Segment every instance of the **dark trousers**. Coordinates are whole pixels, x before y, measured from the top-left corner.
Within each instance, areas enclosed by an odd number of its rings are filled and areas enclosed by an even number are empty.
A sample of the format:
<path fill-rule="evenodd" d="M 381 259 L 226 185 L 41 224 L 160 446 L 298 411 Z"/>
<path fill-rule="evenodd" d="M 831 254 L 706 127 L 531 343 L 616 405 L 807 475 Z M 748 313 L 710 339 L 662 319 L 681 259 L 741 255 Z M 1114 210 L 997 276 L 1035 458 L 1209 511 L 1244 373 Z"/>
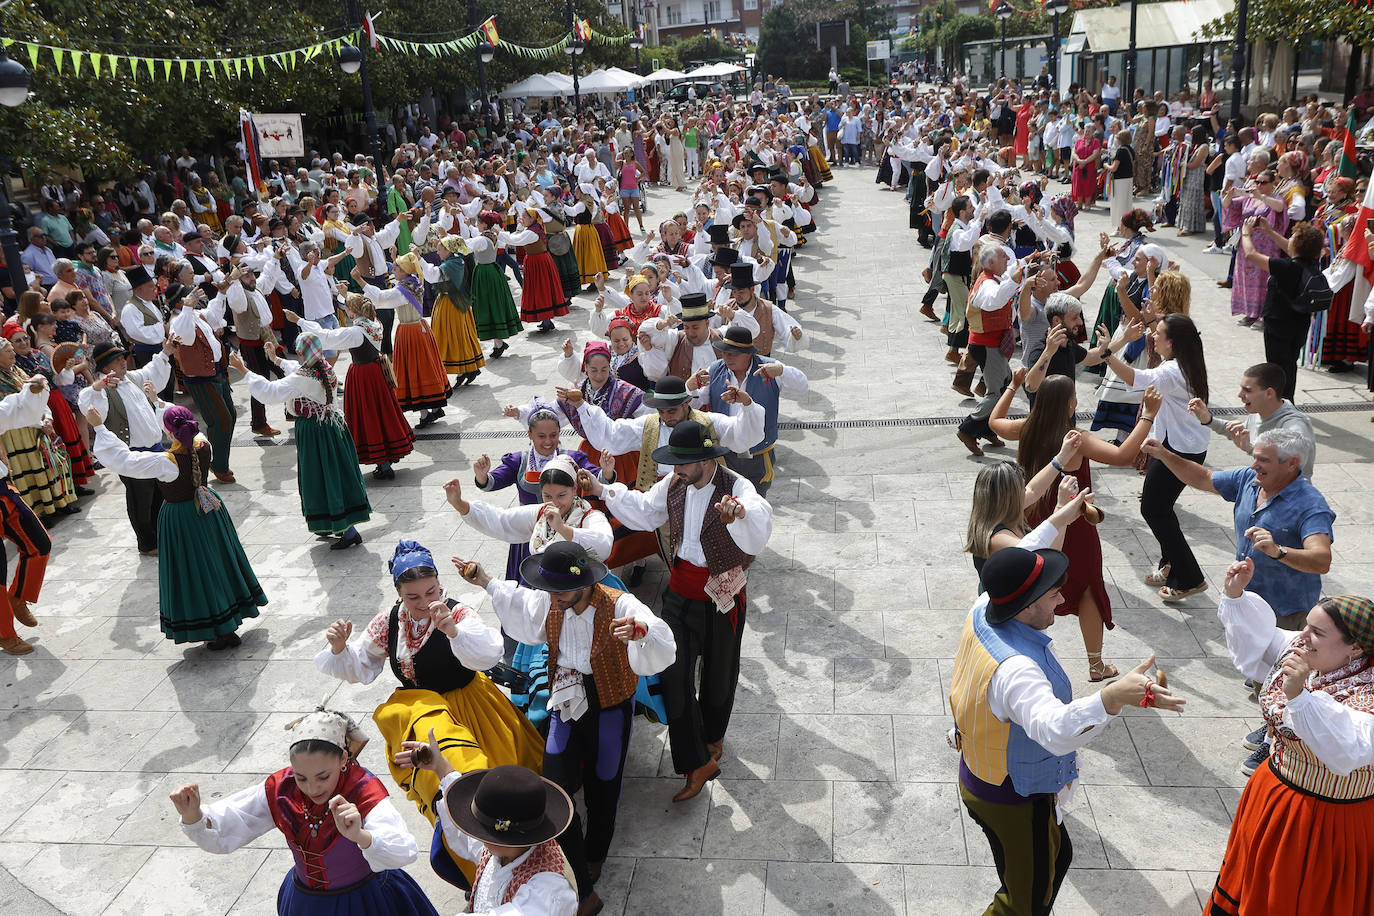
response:
<path fill-rule="evenodd" d="M 989 347 L 981 345 L 969 345 L 967 353 L 982 371 L 986 392 L 983 398 L 973 412 L 960 423 L 959 430 L 974 438 L 986 438 L 992 434 L 987 420 L 1011 377 L 1009 362 L 998 347 Z"/>
<path fill-rule="evenodd" d="M 246 366 L 255 373 L 269 379 L 285 377 L 283 372 L 265 356 L 264 346 L 259 342 L 241 342 L 240 353 Z M 251 429 L 259 429 L 268 426 L 264 404 L 255 398 L 250 398 Z"/>
<path fill-rule="evenodd" d="M 725 457 L 727 468 L 745 478 L 754 486 L 760 497 L 765 497 L 774 479 L 773 451 L 771 448 L 755 456 L 732 453 Z"/>
<path fill-rule="evenodd" d="M 1282 394 L 1283 398 L 1292 401 L 1295 395 L 1297 365 L 1305 343 L 1311 320 L 1309 315 L 1298 321 L 1276 321 L 1266 317 L 1263 335 L 1266 361 L 1276 364 L 1283 369 L 1285 380 Z"/>
<path fill-rule="evenodd" d="M 120 475 L 125 488 L 127 513 L 136 537 L 138 550 L 144 552 L 154 550 L 158 548 L 157 527 L 158 514 L 163 501 L 159 482 L 154 479 L 138 479 Z"/>
<path fill-rule="evenodd" d="M 514 256 L 507 249 L 502 249 L 494 262 L 504 273 L 504 269 L 508 266 L 512 269 L 517 282 L 523 285 L 523 275 L 518 262 Z"/>
<path fill-rule="evenodd" d="M 1152 458 L 1147 467 L 1141 498 L 1141 514 L 1159 543 L 1161 557 L 1160 568 L 1167 564 L 1172 567 L 1166 585 L 1178 589 L 1194 588 L 1204 580 L 1203 574 L 1181 528 L 1175 508 L 1178 497 L 1187 486 L 1174 475 L 1162 461 Z M 1200 463 L 1205 460 L 1206 452 L 1193 454 L 1179 452 L 1166 441 L 1164 446 L 1184 459 Z"/>
<path fill-rule="evenodd" d="M 745 621 L 745 595 L 742 591 L 736 598 L 735 611 L 730 614 L 721 614 L 712 602 L 688 599 L 669 589 L 663 594 L 661 615 L 672 631 L 677 647 L 675 661 L 659 676 L 668 717 L 669 738 L 675 773 L 686 774 L 704 765 L 711 758 L 706 745 L 723 739 L 729 724 L 739 675 L 741 642 Z M 698 661 L 701 666 L 699 693 L 696 680 Z"/>
<path fill-rule="evenodd" d="M 1072 843 L 1066 828 L 1057 822 L 1054 795 L 1040 795 L 1020 804 L 998 804 L 977 798 L 960 785 L 961 798 L 972 819 L 983 831 L 989 843 L 1000 886 L 983 916 L 1049 916 L 1072 859 Z"/>
<path fill-rule="evenodd" d="M 0 480 L 0 535 L 17 545 L 18 555 L 14 577 L 8 588 L 9 594 L 17 601 L 32 603 L 38 601 L 51 548 L 50 536 L 42 523 L 7 480 Z M 12 638 L 17 635 L 14 626 L 11 601 L 0 598 L 0 638 Z M 7 576 L 7 556 L 3 543 L 0 539 L 0 582 Z"/>
<path fill-rule="evenodd" d="M 229 459 L 236 416 L 236 412 L 228 379 L 221 375 L 205 377 L 185 376 L 186 388 L 201 415 L 205 435 L 211 446 L 211 467 L 214 472 L 223 473 L 230 472 Z"/>
<path fill-rule="evenodd" d="M 543 765 L 543 775 L 560 786 L 571 796 L 581 789 L 587 814 L 585 836 L 581 816 L 575 812 L 571 825 L 558 839 L 576 878 L 580 896 L 586 898 L 594 886 L 587 869 L 587 862 L 604 862 L 614 834 L 624 769 L 631 733 L 633 699 L 602 711 L 591 676 L 584 676 L 590 708 L 577 721 L 564 722 L 556 712 L 550 716 Z"/>
<path fill-rule="evenodd" d="M 860 164 L 860 143 L 843 143 L 843 158 L 845 163 L 856 165 Z"/>

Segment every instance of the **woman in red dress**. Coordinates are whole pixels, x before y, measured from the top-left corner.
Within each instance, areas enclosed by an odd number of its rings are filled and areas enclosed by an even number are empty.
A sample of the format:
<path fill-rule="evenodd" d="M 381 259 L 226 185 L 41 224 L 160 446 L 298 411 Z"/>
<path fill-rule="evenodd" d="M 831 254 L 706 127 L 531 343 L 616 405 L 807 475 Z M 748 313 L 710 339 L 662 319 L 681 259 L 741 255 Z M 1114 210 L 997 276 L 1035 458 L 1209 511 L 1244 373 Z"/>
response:
<path fill-rule="evenodd" d="M 569 304 L 556 266 L 548 248 L 543 222 L 553 218 L 541 210 L 525 209 L 520 216 L 521 230 L 510 234 L 502 241 L 522 249 L 524 278 L 520 306 L 521 320 L 527 323 L 538 322 L 540 330 L 553 330 L 552 318 L 569 314 Z"/>

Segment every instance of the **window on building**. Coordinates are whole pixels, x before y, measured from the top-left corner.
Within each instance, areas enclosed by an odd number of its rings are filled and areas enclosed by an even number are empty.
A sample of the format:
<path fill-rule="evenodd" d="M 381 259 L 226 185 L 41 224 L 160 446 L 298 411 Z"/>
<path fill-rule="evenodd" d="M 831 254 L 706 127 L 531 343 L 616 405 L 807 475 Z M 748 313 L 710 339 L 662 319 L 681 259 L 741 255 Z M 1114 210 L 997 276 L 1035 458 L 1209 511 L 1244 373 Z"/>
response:
<path fill-rule="evenodd" d="M 723 20 L 722 13 L 722 5 L 721 0 L 708 0 L 704 5 L 707 17 L 712 22 L 720 22 Z"/>
<path fill-rule="evenodd" d="M 758 7 L 758 0 L 743 0 L 743 10 L 756 10 Z"/>
<path fill-rule="evenodd" d="M 663 14 L 663 18 L 666 25 L 671 26 L 681 25 L 682 20 L 680 7 L 676 6 L 665 6 L 661 8 Z"/>

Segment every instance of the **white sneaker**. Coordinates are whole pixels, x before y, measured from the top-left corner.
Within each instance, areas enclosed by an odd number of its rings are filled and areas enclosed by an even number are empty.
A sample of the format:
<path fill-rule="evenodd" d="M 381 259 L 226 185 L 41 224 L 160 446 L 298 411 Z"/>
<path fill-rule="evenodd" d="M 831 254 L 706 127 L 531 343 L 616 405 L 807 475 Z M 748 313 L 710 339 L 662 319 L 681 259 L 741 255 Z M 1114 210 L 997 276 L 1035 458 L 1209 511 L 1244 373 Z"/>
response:
<path fill-rule="evenodd" d="M 1227 253 L 1222 249 L 1214 244 L 1210 244 L 1205 248 L 1203 249 L 1203 253 L 1214 254 L 1222 254 Z"/>

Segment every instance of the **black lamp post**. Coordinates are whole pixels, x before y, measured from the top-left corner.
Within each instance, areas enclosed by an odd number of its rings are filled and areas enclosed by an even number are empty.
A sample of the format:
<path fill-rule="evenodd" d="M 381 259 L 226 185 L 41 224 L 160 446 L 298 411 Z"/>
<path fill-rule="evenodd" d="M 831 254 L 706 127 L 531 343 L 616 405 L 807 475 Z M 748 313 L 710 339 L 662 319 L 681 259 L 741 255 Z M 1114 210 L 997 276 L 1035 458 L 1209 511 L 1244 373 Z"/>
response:
<path fill-rule="evenodd" d="M 360 74 L 365 118 L 366 149 L 373 157 L 374 163 L 379 169 L 382 163 L 378 139 L 378 129 L 376 112 L 373 104 L 371 87 L 367 64 L 367 43 L 365 39 L 361 43 L 354 45 L 344 45 L 339 54 L 339 65 L 343 73 L 350 75 L 355 73 Z M 346 24 L 350 29 L 357 30 L 362 27 L 362 14 L 359 0 L 344 0 Z"/>
<path fill-rule="evenodd" d="M 994 11 L 1000 26 L 1000 74 L 1001 78 L 1006 78 L 1006 51 L 1005 30 L 1007 20 L 1012 16 L 1014 11 L 1012 5 L 1006 0 L 1001 0 Z"/>
<path fill-rule="evenodd" d="M 1046 0 L 1045 9 L 1052 14 L 1052 29 L 1053 33 L 1051 51 L 1049 57 L 1051 88 L 1058 89 L 1059 25 L 1060 14 L 1068 9 L 1070 0 Z"/>
<path fill-rule="evenodd" d="M 1246 71 L 1248 0 L 1238 0 L 1236 30 L 1232 64 L 1232 74 L 1233 78 L 1230 117 L 1235 120 L 1240 121 L 1244 75 Z"/>
<path fill-rule="evenodd" d="M 1130 13 L 1129 25 L 1128 48 L 1125 60 L 1125 85 L 1124 90 L 1125 98 L 1129 100 L 1128 105 L 1134 105 L 1134 95 L 1137 67 L 1137 15 L 1138 7 L 1137 0 L 1128 0 Z"/>
<path fill-rule="evenodd" d="M 477 65 L 478 85 L 480 97 L 480 116 L 484 127 L 490 132 L 491 126 L 490 122 L 489 99 L 486 78 L 486 66 L 495 56 L 495 47 L 483 38 L 477 48 Z M 480 25 L 478 18 L 479 14 L 476 0 L 468 0 L 468 8 L 469 28 L 475 30 Z"/>
<path fill-rule="evenodd" d="M 7 193 L 7 171 L 0 171 L 0 248 L 3 252 L 11 286 L 16 303 L 27 287 L 18 241 L 18 236 L 13 226 L 11 209 Z M 30 73 L 17 62 L 9 58 L 0 45 L 0 105 L 12 108 L 21 104 L 27 99 L 31 78 Z"/>
<path fill-rule="evenodd" d="M 584 47 L 583 41 L 577 38 L 574 31 L 574 12 L 572 0 L 566 0 L 566 17 L 569 33 L 569 38 L 563 50 L 570 56 L 574 94 L 575 110 L 579 115 L 582 110 L 578 72 L 578 57 L 583 53 Z"/>
<path fill-rule="evenodd" d="M 629 43 L 635 54 L 636 75 L 643 76 L 640 58 L 640 52 L 644 44 L 643 40 L 640 36 L 637 20 L 637 12 L 632 9 L 631 38 Z"/>

